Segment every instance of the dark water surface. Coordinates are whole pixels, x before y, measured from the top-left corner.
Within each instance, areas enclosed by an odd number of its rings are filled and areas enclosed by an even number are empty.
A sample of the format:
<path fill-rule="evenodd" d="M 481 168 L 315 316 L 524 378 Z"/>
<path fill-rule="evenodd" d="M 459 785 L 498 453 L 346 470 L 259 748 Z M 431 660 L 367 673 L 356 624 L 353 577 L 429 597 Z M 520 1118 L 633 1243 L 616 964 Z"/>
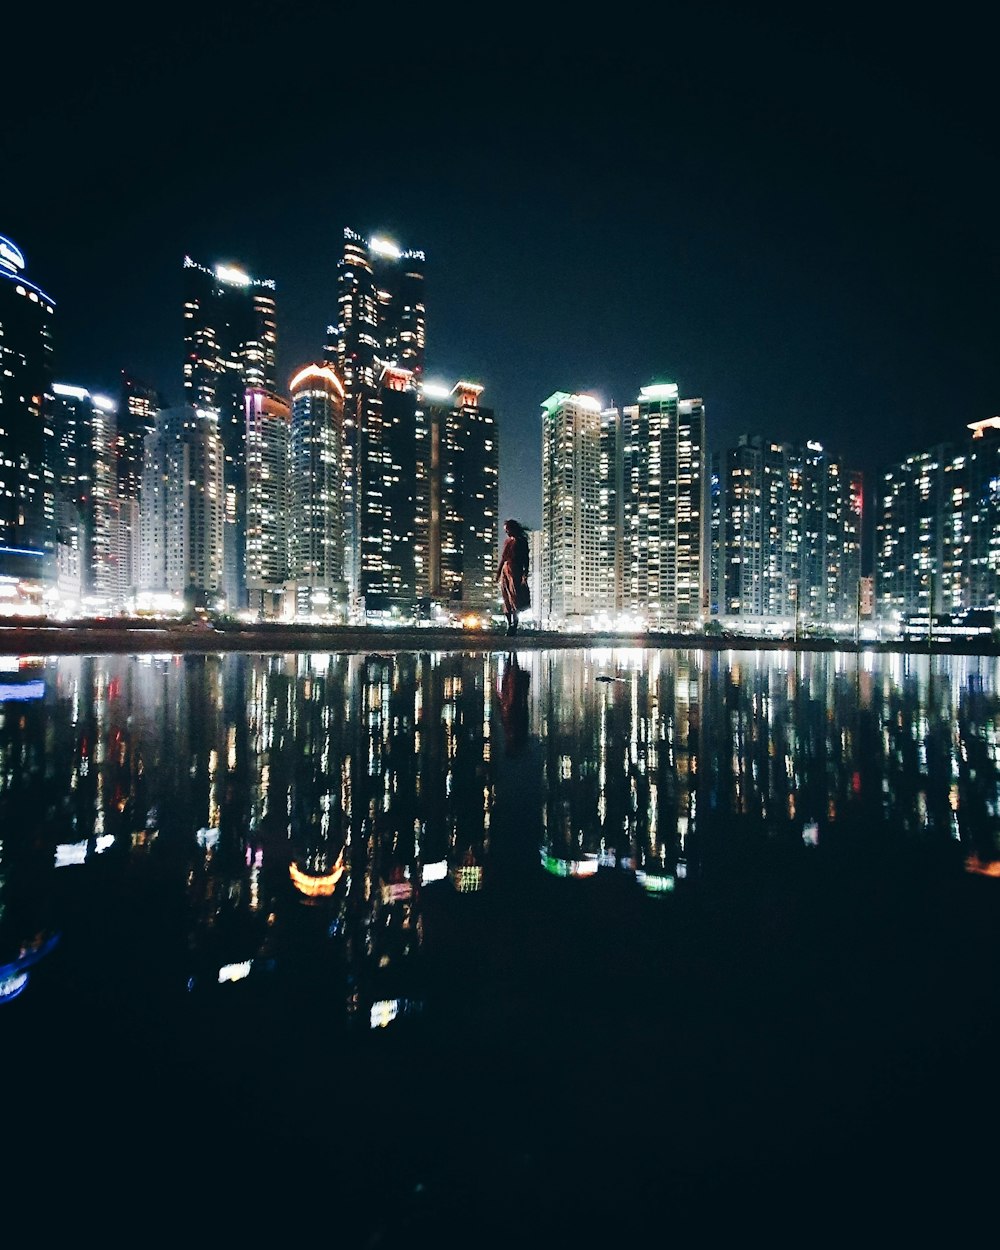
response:
<path fill-rule="evenodd" d="M 2 1192 L 6 1203 L 52 1233 L 195 1241 L 305 1239 L 349 1246 L 635 1244 L 676 1239 L 874 1239 L 977 1224 L 996 1180 L 1000 1032 L 1000 660 L 982 657 L 579 649 L 547 652 L 6 657 L 0 669 L 0 1057 L 4 1087 Z"/>

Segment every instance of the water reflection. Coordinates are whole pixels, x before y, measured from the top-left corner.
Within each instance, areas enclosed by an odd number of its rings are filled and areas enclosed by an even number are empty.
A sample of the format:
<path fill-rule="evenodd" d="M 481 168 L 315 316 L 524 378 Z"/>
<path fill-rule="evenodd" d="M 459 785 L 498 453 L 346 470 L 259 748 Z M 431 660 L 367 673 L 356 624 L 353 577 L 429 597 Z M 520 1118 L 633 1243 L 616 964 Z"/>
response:
<path fill-rule="evenodd" d="M 0 998 L 22 995 L 33 969 L 58 945 L 68 911 L 96 890 L 156 902 L 145 931 L 152 968 L 193 995 L 227 993 L 234 982 L 321 986 L 345 1024 L 376 1028 L 421 1014 L 427 1000 L 424 967 L 428 901 L 441 892 L 475 895 L 489 890 L 495 841 L 532 845 L 535 871 L 567 878 L 624 873 L 640 898 L 692 888 L 756 848 L 778 846 L 798 857 L 845 850 L 861 871 L 874 853 L 903 854 L 911 846 L 954 848 L 972 872 L 1000 873 L 1000 700 L 996 659 L 611 649 L 552 652 L 128 656 L 6 657 L 0 700 Z"/>

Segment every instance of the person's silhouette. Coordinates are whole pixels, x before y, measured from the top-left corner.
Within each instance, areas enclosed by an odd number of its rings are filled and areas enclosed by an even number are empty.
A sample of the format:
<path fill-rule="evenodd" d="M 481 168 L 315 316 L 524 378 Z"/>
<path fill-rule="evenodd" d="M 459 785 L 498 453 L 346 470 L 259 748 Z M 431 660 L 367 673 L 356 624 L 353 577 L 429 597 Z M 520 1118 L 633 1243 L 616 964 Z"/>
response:
<path fill-rule="evenodd" d="M 507 635 L 514 635 L 517 630 L 520 611 L 527 609 L 530 605 L 530 592 L 528 583 L 529 569 L 529 546 L 526 532 L 517 520 L 509 518 L 503 523 L 506 536 L 496 574 L 496 580 L 499 585 L 507 622 Z"/>

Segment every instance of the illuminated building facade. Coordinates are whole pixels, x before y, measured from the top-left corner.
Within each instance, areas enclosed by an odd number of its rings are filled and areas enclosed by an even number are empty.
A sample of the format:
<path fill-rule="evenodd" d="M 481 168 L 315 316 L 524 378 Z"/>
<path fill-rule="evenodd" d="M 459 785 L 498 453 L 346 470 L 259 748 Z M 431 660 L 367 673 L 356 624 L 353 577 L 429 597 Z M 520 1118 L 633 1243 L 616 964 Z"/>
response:
<path fill-rule="evenodd" d="M 712 535 L 719 582 L 712 610 L 725 619 L 769 620 L 777 627 L 856 622 L 861 554 L 862 478 L 814 441 L 800 446 L 743 434 L 735 446 L 720 454 L 717 462 L 719 481 L 713 485 Z"/>
<path fill-rule="evenodd" d="M 183 270 L 184 363 L 183 368 L 184 399 L 197 411 L 215 414 L 224 453 L 225 548 L 223 592 L 230 609 L 244 608 L 248 602 L 246 537 L 247 529 L 245 391 L 252 388 L 276 392 L 276 312 L 274 280 L 253 278 L 238 267 L 220 264 L 210 269 L 185 256 Z"/>
<path fill-rule="evenodd" d="M 337 370 L 345 389 L 342 486 L 346 557 L 345 570 L 353 615 L 384 615 L 398 573 L 382 571 L 383 541 L 393 528 L 383 515 L 386 482 L 392 488 L 392 455 L 383 445 L 382 377 L 386 367 L 397 367 L 411 374 L 414 397 L 422 379 L 425 353 L 424 252 L 402 250 L 389 240 L 376 237 L 366 239 L 350 228 L 344 230 L 343 250 L 338 263 L 338 303 L 336 323 L 328 326 L 325 361 Z M 407 402 L 391 379 L 388 388 L 394 423 Z M 386 551 L 385 558 L 391 566 L 395 556 Z"/>
<path fill-rule="evenodd" d="M 56 558 L 60 599 L 67 600 L 86 611 L 104 611 L 124 604 L 128 583 L 119 565 L 119 548 L 116 469 L 117 406 L 112 399 L 77 386 L 54 383 L 50 405 L 53 435 L 50 457 L 53 478 L 56 527 Z"/>
<path fill-rule="evenodd" d="M 641 388 L 637 403 L 622 409 L 620 434 L 621 478 L 622 611 L 654 629 L 696 626 L 702 620 L 705 605 L 704 502 L 706 477 L 705 408 L 701 398 L 681 399 L 676 383 L 664 382 Z"/>
<path fill-rule="evenodd" d="M 290 385 L 292 415 L 290 457 L 291 496 L 290 575 L 294 583 L 296 614 L 346 618 L 346 596 L 342 482 L 343 462 L 344 385 L 333 368 L 318 363 L 304 367 L 293 378 Z"/>
<path fill-rule="evenodd" d="M 154 429 L 156 413 L 160 406 L 159 396 L 155 389 L 122 370 L 120 380 L 117 409 L 116 450 L 116 489 L 120 499 L 137 500 L 142 476 L 144 439 Z"/>
<path fill-rule="evenodd" d="M 816 441 L 808 441 L 802 451 L 802 571 L 798 610 L 800 622 L 833 623 L 857 623 L 861 569 L 861 529 L 863 513 L 863 483 L 861 473 L 848 468 L 842 459 L 831 455 Z"/>
<path fill-rule="evenodd" d="M 421 596 L 442 607 L 474 612 L 495 610 L 497 595 L 495 576 L 497 559 L 499 460 L 497 427 L 493 410 L 481 404 L 482 385 L 460 380 L 451 389 L 426 387 L 422 390 L 418 476 L 421 486 L 424 545 L 426 552 L 425 567 L 418 570 Z"/>
<path fill-rule="evenodd" d="M 290 476 L 289 472 L 291 405 L 273 392 L 254 387 L 245 391 L 247 524 L 246 537 L 248 605 L 251 611 L 264 618 L 283 615 L 286 584 L 289 577 L 290 507 Z"/>
<path fill-rule="evenodd" d="M 911 614 L 946 614 L 978 609 L 1000 609 L 1000 417 L 969 423 L 970 436 L 960 442 L 942 444 L 912 455 L 880 472 L 875 507 L 875 591 L 877 616 L 888 622 Z"/>
<path fill-rule="evenodd" d="M 139 498 L 143 467 L 144 439 L 154 429 L 156 413 L 161 405 L 160 397 L 155 389 L 122 370 L 118 398 L 116 449 L 116 468 L 117 500 L 112 511 L 115 517 L 113 541 L 116 552 L 115 562 L 118 569 L 125 599 L 135 584 L 139 566 Z"/>
<path fill-rule="evenodd" d="M 587 627 L 601 606 L 601 402 L 591 395 L 555 392 L 542 404 L 542 516 L 543 546 L 542 601 L 538 608 L 542 622 L 552 628 Z"/>
<path fill-rule="evenodd" d="M 724 601 L 725 515 L 724 508 L 726 493 L 724 484 L 725 474 L 725 456 L 718 451 L 710 452 L 707 484 L 708 558 L 708 617 L 719 617 Z"/>
<path fill-rule="evenodd" d="M 965 449 L 967 472 L 964 487 L 956 483 L 947 492 L 946 524 L 950 520 L 953 551 L 955 546 L 955 514 L 960 512 L 963 518 L 963 537 L 967 534 L 968 554 L 962 577 L 966 587 L 963 607 L 1000 609 L 1000 418 L 995 417 L 968 424 L 972 436 Z"/>
<path fill-rule="evenodd" d="M 140 511 L 141 556 L 138 586 L 145 599 L 154 602 L 159 596 L 179 606 L 216 607 L 223 593 L 224 454 L 216 416 L 185 405 L 159 410 L 153 432 L 145 439 Z"/>
<path fill-rule="evenodd" d="M 616 407 L 602 411 L 600 419 L 599 471 L 600 485 L 598 610 L 609 620 L 617 619 L 622 612 L 623 594 L 622 536 L 623 530 L 623 483 L 624 463 L 622 454 L 622 430 L 621 413 Z"/>
<path fill-rule="evenodd" d="M 803 463 L 801 453 L 788 444 L 767 441 L 757 436 L 741 436 L 737 445 L 725 453 L 723 544 L 722 551 L 723 589 L 720 611 L 724 616 L 793 617 L 802 574 Z"/>
<path fill-rule="evenodd" d="M 368 443 L 365 521 L 362 531 L 362 581 L 365 588 L 365 616 L 371 620 L 411 617 L 418 594 L 418 562 L 425 544 L 418 532 L 418 486 L 417 451 L 418 395 L 413 372 L 393 364 L 382 368 L 372 413 L 377 412 L 378 438 Z"/>
<path fill-rule="evenodd" d="M 40 589 L 55 582 L 54 494 L 47 459 L 47 401 L 52 381 L 54 300 L 25 277 L 25 258 L 12 241 L 0 235 L 0 577 L 12 588 L 22 581 L 30 582 Z"/>

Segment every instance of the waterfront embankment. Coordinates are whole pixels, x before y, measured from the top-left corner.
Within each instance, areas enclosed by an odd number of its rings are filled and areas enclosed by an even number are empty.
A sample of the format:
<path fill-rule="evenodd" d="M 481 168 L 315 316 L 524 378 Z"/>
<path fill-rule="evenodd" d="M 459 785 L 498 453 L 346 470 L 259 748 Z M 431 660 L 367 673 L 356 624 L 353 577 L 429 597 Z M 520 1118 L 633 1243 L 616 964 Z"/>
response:
<path fill-rule="evenodd" d="M 149 653 L 304 650 L 372 653 L 405 650 L 469 650 L 496 651 L 580 648 L 647 648 L 723 650 L 886 652 L 917 654 L 942 654 L 1000 655 L 1000 642 L 991 634 L 959 638 L 857 639 L 853 637 L 802 636 L 796 639 L 695 632 L 563 632 L 526 628 L 508 637 L 503 628 L 481 629 L 428 626 L 391 627 L 277 622 L 208 624 L 183 622 L 155 622 L 114 619 L 65 623 L 12 619 L 0 624 L 0 654 Z"/>

